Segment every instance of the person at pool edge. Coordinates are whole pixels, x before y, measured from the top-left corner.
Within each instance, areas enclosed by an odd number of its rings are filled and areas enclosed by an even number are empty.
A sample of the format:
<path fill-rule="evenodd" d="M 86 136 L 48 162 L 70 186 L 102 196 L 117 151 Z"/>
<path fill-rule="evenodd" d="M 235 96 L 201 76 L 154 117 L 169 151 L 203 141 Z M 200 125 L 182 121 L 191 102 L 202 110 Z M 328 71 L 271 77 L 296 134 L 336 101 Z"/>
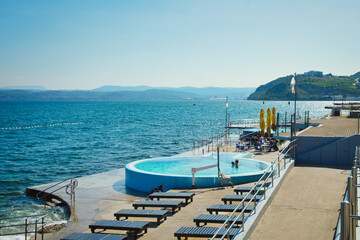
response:
<path fill-rule="evenodd" d="M 239 165 L 239 160 L 236 159 L 235 163 L 235 167 L 237 167 L 238 169 Z"/>

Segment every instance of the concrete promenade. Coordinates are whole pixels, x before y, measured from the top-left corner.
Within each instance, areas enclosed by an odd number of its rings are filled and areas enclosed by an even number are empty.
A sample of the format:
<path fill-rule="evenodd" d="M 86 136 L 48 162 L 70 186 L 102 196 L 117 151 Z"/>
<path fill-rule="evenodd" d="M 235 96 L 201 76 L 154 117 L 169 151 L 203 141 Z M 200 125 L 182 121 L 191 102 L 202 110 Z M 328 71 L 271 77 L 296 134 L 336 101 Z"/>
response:
<path fill-rule="evenodd" d="M 332 239 L 334 233 L 333 229 L 335 228 L 337 223 L 340 205 L 346 188 L 347 178 L 350 174 L 350 170 L 346 170 L 314 167 L 294 167 L 289 174 L 276 195 L 273 201 L 256 227 L 250 238 L 251 239 L 328 239 Z"/>

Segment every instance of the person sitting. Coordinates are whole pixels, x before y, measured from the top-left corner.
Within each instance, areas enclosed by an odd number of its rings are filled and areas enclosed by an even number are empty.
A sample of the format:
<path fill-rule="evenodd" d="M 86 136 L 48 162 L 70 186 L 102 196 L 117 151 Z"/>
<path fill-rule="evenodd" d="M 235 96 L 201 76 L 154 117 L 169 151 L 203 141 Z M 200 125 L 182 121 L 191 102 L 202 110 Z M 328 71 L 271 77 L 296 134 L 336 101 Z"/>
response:
<path fill-rule="evenodd" d="M 161 185 L 157 187 L 156 187 L 149 192 L 149 195 L 155 192 L 163 192 L 164 190 L 163 186 L 166 184 L 163 184 Z"/>

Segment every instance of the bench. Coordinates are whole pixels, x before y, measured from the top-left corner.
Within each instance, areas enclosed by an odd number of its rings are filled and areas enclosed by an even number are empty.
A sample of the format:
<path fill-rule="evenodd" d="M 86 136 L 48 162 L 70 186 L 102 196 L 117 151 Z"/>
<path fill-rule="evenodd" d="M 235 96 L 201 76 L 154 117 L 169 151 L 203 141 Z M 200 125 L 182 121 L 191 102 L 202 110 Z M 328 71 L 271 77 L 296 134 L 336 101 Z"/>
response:
<path fill-rule="evenodd" d="M 228 201 L 230 205 L 234 201 L 243 201 L 241 200 L 245 199 L 245 201 L 250 201 L 253 196 L 255 195 L 226 195 L 220 200 L 224 201 L 224 202 L 226 205 Z M 255 201 L 259 201 L 262 197 L 262 195 L 256 195 L 254 198 Z"/>
<path fill-rule="evenodd" d="M 224 223 L 229 216 L 227 215 L 219 215 L 205 214 L 201 214 L 194 218 L 194 221 L 199 228 L 200 223 L 204 223 L 205 226 L 208 223 Z M 242 223 L 242 218 L 241 216 L 236 220 L 235 224 L 237 224 L 237 225 Z M 234 221 L 237 216 L 232 216 L 229 221 L 230 222 L 234 222 Z"/>
<path fill-rule="evenodd" d="M 121 217 L 125 217 L 125 219 L 128 219 L 128 217 L 136 217 L 153 218 L 157 218 L 157 223 L 159 226 L 161 219 L 167 220 L 167 215 L 169 212 L 169 210 L 151 210 L 131 209 L 123 209 L 115 213 L 114 214 L 114 215 L 118 221 L 120 218 Z"/>
<path fill-rule="evenodd" d="M 214 211 L 217 215 L 218 213 L 219 212 L 233 212 L 238 205 L 234 205 L 220 204 L 214 204 L 207 208 L 207 210 L 211 215 Z M 250 205 L 246 207 L 245 212 L 250 212 L 254 210 L 254 206 L 252 205 Z M 242 206 L 240 206 L 237 210 L 236 212 L 241 212 L 242 210 Z"/>
<path fill-rule="evenodd" d="M 122 240 L 126 239 L 126 236 L 122 235 L 109 234 L 91 233 L 72 233 L 63 238 L 60 239 L 63 240 Z"/>
<path fill-rule="evenodd" d="M 103 229 L 104 231 L 108 229 L 115 230 L 123 230 L 127 231 L 127 234 L 128 238 L 136 238 L 138 234 L 142 232 L 147 233 L 147 227 L 148 229 L 149 222 L 135 222 L 127 221 L 107 220 L 101 220 L 89 225 L 89 229 L 90 228 L 92 233 L 94 233 L 96 229 Z"/>
<path fill-rule="evenodd" d="M 177 230 L 174 234 L 175 238 L 176 236 L 178 240 L 181 240 L 181 237 L 185 237 L 186 240 L 189 237 L 194 237 L 199 238 L 201 237 L 206 238 L 210 238 L 215 234 L 218 229 L 219 228 L 213 227 L 181 227 L 181 228 Z M 230 239 L 231 238 L 232 238 L 238 233 L 239 229 L 237 228 L 231 228 L 229 232 Z M 224 228 L 219 231 L 219 232 L 216 236 L 216 237 L 220 237 L 225 234 L 226 230 L 228 229 Z"/>
<path fill-rule="evenodd" d="M 151 200 L 155 199 L 160 200 L 160 198 L 177 198 L 184 199 L 186 200 L 186 204 L 188 204 L 188 201 L 192 202 L 193 201 L 193 197 L 195 194 L 196 193 L 182 192 L 177 193 L 165 192 L 154 192 L 147 197 L 151 199 Z"/>
<path fill-rule="evenodd" d="M 181 210 L 181 207 L 182 201 L 150 201 L 146 200 L 144 201 L 139 201 L 133 204 L 133 206 L 136 210 L 138 207 L 142 207 L 144 210 L 146 206 L 147 207 L 159 207 L 168 208 L 166 207 L 172 208 L 172 211 L 174 214 L 176 209 Z"/>
<path fill-rule="evenodd" d="M 253 187 L 254 186 L 249 187 L 251 186 L 240 186 L 234 189 L 234 190 L 236 194 L 241 194 L 250 192 L 250 191 Z M 257 185 L 252 192 L 252 193 L 256 193 L 256 192 L 259 188 L 262 185 Z M 265 183 L 263 187 L 268 188 L 271 184 L 272 183 Z"/>

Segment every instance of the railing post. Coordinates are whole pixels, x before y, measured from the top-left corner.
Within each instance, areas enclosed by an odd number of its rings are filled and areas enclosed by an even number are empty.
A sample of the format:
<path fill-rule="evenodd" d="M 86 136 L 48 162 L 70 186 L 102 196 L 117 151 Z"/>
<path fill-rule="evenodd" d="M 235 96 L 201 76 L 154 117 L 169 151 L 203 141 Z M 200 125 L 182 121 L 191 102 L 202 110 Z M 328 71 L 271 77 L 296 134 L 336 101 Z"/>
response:
<path fill-rule="evenodd" d="M 278 171 L 278 177 L 280 177 L 280 166 L 279 161 L 277 165 Z"/>
<path fill-rule="evenodd" d="M 350 214 L 355 215 L 354 212 L 353 206 L 354 200 L 353 182 L 353 177 L 351 176 L 349 176 L 348 179 L 348 192 L 349 210 L 349 217 L 350 215 Z M 349 238 L 350 239 L 352 240 L 353 238 L 353 232 L 354 234 L 353 227 L 354 227 L 353 224 L 354 220 L 352 218 L 348 217 L 349 218 L 348 220 Z"/>
<path fill-rule="evenodd" d="M 25 222 L 25 240 L 27 240 L 27 230 L 28 224 L 28 220 L 26 217 Z"/>
<path fill-rule="evenodd" d="M 37 240 L 37 224 L 38 220 L 36 218 L 35 223 L 35 240 Z"/>
<path fill-rule="evenodd" d="M 350 208 L 350 203 L 347 201 L 342 201 L 341 204 L 340 214 L 341 216 L 341 232 L 340 239 L 343 240 L 348 240 L 350 236 L 349 235 L 349 230 Z"/>
<path fill-rule="evenodd" d="M 45 216 L 43 216 L 42 219 L 42 231 L 41 232 L 42 240 L 44 240 L 44 222 L 45 224 L 44 220 Z"/>
<path fill-rule="evenodd" d="M 271 164 L 271 170 L 272 184 L 272 188 L 274 185 L 273 183 L 274 179 L 274 175 L 273 168 L 273 164 Z"/>
<path fill-rule="evenodd" d="M 244 201 L 242 201 L 242 228 L 244 232 L 245 217 L 244 214 L 245 211 L 244 208 Z"/>
<path fill-rule="evenodd" d="M 266 198 L 266 189 L 265 182 L 263 188 L 264 186 L 264 201 Z M 255 200 L 256 202 L 256 199 Z"/>
<path fill-rule="evenodd" d="M 353 184 L 353 202 L 353 206 L 354 212 L 353 210 L 353 215 L 358 215 L 358 209 L 357 192 L 357 167 L 353 166 L 352 168 L 352 172 L 353 180 L 352 178 Z M 355 218 L 354 221 L 355 221 L 355 225 L 358 226 L 358 219 Z"/>

